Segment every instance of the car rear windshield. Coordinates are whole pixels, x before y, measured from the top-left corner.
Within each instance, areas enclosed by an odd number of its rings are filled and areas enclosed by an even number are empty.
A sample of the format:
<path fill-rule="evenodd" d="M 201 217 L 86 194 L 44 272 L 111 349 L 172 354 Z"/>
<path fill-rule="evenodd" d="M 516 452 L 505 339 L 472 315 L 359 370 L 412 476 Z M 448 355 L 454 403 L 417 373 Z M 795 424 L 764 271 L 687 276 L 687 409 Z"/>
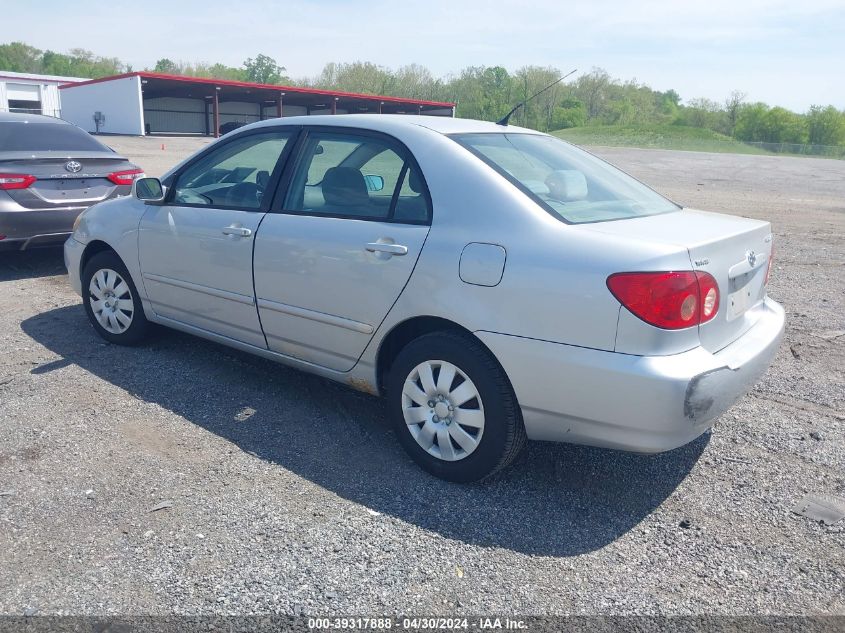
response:
<path fill-rule="evenodd" d="M 62 123 L 0 122 L 0 152 L 7 151 L 41 152 L 45 151 L 110 152 L 110 150 L 84 131 L 72 125 Z"/>
<path fill-rule="evenodd" d="M 676 211 L 679 207 L 640 182 L 590 154 L 554 137 L 527 133 L 480 133 L 454 135 L 450 137 L 483 160 L 523 191 L 554 216 L 568 223 L 582 223 L 624 219 Z"/>

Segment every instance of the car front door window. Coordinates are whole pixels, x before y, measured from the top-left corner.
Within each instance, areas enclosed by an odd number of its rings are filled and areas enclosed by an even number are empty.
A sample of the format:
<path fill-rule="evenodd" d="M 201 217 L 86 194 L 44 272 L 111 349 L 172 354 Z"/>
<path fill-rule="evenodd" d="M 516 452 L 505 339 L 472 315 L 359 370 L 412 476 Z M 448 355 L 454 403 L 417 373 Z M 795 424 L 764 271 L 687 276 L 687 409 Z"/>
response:
<path fill-rule="evenodd" d="M 177 177 L 171 204 L 256 210 L 261 208 L 270 178 L 283 151 L 290 138 L 290 134 L 272 131 L 246 135 L 227 143 L 190 166 Z"/>

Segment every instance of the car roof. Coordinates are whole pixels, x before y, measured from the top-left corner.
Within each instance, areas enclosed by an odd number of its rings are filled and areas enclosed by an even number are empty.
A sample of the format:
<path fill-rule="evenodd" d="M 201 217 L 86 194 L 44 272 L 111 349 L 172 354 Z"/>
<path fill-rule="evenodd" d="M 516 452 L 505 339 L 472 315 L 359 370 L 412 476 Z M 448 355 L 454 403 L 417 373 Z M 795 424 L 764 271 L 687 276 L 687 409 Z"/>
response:
<path fill-rule="evenodd" d="M 403 128 L 422 127 L 445 135 L 465 133 L 519 133 L 542 134 L 534 130 L 511 125 L 503 126 L 491 122 L 440 116 L 383 114 L 345 114 L 341 115 L 320 115 L 285 117 L 281 119 L 271 119 L 245 126 L 238 130 L 283 124 L 288 125 L 300 125 L 362 128 L 376 131 L 393 132 Z"/>
<path fill-rule="evenodd" d="M 64 120 L 48 116 L 35 114 L 23 113 L 0 112 L 0 122 L 16 122 L 39 123 L 50 123 L 72 125 Z"/>

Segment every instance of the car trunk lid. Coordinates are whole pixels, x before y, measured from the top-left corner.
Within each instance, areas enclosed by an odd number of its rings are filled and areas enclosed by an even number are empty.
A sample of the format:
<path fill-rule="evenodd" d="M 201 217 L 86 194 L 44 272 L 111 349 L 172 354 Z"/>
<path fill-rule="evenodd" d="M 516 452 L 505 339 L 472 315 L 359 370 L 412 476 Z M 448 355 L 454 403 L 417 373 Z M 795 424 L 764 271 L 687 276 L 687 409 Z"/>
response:
<path fill-rule="evenodd" d="M 752 309 L 766 298 L 765 280 L 772 249 L 771 225 L 767 222 L 720 214 L 686 209 L 678 212 L 588 225 L 590 230 L 656 243 L 681 246 L 689 252 L 691 270 L 705 271 L 715 278 L 719 288 L 720 306 L 714 318 L 698 326 L 701 345 L 710 352 L 717 352 L 738 338 L 755 324 L 758 312 Z"/>
<path fill-rule="evenodd" d="M 114 192 L 117 185 L 108 179 L 109 174 L 134 168 L 128 160 L 111 154 L 93 152 L 73 157 L 64 156 L 44 157 L 42 152 L 37 159 L 30 156 L 16 156 L 24 152 L 4 153 L 0 163 L 0 173 L 32 175 L 37 179 L 26 189 L 11 189 L 4 191 L 24 208 L 45 209 L 63 207 L 86 206 L 107 198 Z"/>

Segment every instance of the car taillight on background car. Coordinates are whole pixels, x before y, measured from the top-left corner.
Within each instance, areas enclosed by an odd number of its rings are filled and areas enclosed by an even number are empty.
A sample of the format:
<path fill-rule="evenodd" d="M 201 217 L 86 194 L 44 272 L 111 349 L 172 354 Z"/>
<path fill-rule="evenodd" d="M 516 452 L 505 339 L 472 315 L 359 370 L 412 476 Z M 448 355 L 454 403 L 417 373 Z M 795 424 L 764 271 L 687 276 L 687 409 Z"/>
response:
<path fill-rule="evenodd" d="M 117 185 L 132 185 L 136 179 L 145 177 L 145 173 L 140 169 L 133 169 L 110 173 L 107 177 L 110 181 Z"/>
<path fill-rule="evenodd" d="M 612 274 L 607 280 L 608 289 L 628 310 L 647 323 L 663 329 L 680 329 L 694 326 L 709 321 L 717 314 L 719 306 L 719 293 L 717 281 L 709 273 L 698 271 L 674 271 L 672 272 L 632 272 Z"/>
<path fill-rule="evenodd" d="M 0 173 L 0 190 L 25 189 L 37 180 L 35 176 L 23 174 L 16 174 Z"/>

